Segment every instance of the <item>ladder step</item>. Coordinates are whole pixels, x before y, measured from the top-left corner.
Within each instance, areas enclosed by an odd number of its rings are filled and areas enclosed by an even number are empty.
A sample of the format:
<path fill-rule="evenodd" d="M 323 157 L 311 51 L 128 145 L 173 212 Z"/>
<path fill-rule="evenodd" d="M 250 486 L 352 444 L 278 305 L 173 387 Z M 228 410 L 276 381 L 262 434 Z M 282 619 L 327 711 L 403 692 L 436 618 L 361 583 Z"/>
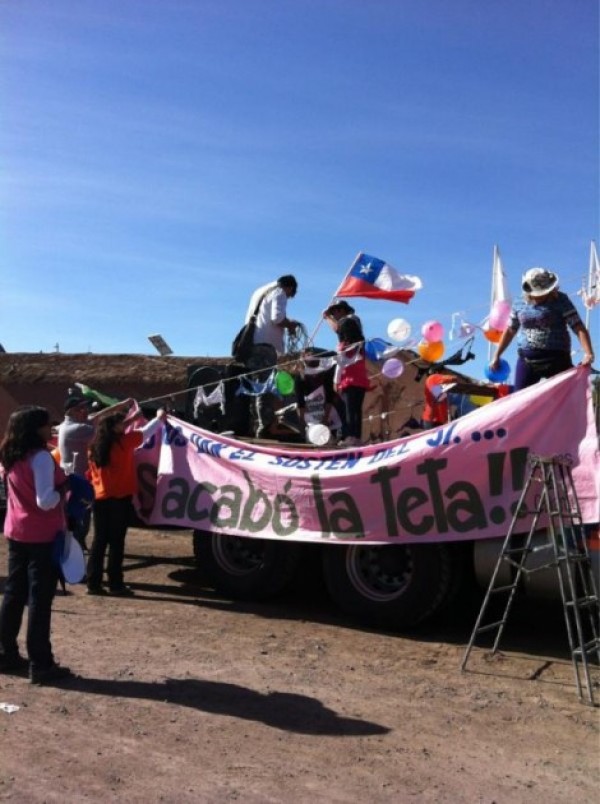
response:
<path fill-rule="evenodd" d="M 521 546 L 523 547 L 507 547 L 502 551 L 502 555 L 523 554 L 527 554 L 533 551 L 531 547 L 527 547 Z"/>
<path fill-rule="evenodd" d="M 573 650 L 573 657 L 581 658 L 583 653 L 587 654 L 592 652 L 600 650 L 600 638 L 593 638 L 582 646 Z"/>
<path fill-rule="evenodd" d="M 476 631 L 477 634 L 483 633 L 497 628 L 506 623 L 506 618 L 498 621 L 484 626 L 480 626 Z"/>
<path fill-rule="evenodd" d="M 558 555 L 558 561 L 563 563 L 566 561 L 572 563 L 584 563 L 589 560 L 588 554 L 582 553 L 570 552 L 566 554 L 562 553 Z"/>
<path fill-rule="evenodd" d="M 600 605 L 598 599 L 595 595 L 588 596 L 579 598 L 569 601 L 565 601 L 565 605 L 571 608 L 587 608 Z"/>
<path fill-rule="evenodd" d="M 517 583 L 512 583 L 514 584 L 500 586 L 490 589 L 490 594 L 494 594 L 501 593 L 513 590 L 517 587 Z"/>

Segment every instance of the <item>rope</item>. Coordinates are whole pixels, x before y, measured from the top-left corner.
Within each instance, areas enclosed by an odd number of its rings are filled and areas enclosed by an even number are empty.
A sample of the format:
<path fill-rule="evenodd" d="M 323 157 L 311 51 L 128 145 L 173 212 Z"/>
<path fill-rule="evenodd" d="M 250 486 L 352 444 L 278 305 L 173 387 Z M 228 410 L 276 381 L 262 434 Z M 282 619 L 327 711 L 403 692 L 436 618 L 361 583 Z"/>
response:
<path fill-rule="evenodd" d="M 238 381 L 255 375 L 264 373 L 269 370 L 285 369 L 292 367 L 296 367 L 299 362 L 304 363 L 306 359 L 299 356 L 295 356 L 291 360 L 281 363 L 279 362 L 271 366 L 265 366 L 255 370 L 241 373 L 233 377 L 225 377 L 218 380 L 211 380 L 205 383 L 195 386 L 191 386 L 180 391 L 176 391 L 141 401 L 140 405 L 147 405 L 158 401 L 183 395 L 195 390 L 220 383 L 224 383 L 232 381 Z M 337 355 L 342 355 L 347 351 L 354 349 L 360 345 L 364 345 L 364 340 L 353 344 L 338 352 Z M 317 359 L 312 355 L 307 358 L 311 360 Z M 411 363 L 416 361 L 410 361 Z"/>

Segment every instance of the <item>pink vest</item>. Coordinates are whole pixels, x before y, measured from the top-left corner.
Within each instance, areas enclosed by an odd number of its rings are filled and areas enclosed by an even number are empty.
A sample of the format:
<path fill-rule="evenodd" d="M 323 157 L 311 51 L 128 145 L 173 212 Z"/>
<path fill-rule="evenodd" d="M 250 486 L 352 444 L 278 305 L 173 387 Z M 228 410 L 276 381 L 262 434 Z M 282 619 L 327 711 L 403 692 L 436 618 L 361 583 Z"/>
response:
<path fill-rule="evenodd" d="M 6 473 L 7 487 L 7 509 L 3 534 L 16 541 L 32 543 L 46 543 L 54 540 L 58 532 L 65 529 L 66 525 L 63 504 L 59 503 L 55 508 L 45 511 L 37 506 L 33 471 L 31 465 L 31 457 L 19 461 Z M 56 465 L 54 478 L 55 486 L 64 481 L 65 475 L 60 467 Z"/>
<path fill-rule="evenodd" d="M 349 387 L 356 387 L 363 388 L 367 390 L 371 387 L 367 372 L 366 361 L 364 357 L 343 367 L 341 371 L 341 375 L 337 383 L 337 388 L 340 392 Z M 351 344 L 341 342 L 337 345 L 340 352 Z M 357 346 L 357 348 L 362 350 L 362 346 Z"/>

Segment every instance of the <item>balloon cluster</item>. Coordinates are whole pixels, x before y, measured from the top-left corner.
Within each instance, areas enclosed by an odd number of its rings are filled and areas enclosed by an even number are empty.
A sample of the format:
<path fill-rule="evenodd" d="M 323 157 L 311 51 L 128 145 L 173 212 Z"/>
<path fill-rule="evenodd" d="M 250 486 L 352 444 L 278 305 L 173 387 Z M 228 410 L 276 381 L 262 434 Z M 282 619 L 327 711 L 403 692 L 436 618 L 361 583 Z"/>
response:
<path fill-rule="evenodd" d="M 421 341 L 415 345 L 421 359 L 430 363 L 436 363 L 443 358 L 445 352 L 443 324 L 436 320 L 428 320 L 421 327 Z M 400 359 L 391 356 L 395 350 L 389 343 L 378 337 L 365 343 L 365 354 L 372 361 L 384 360 L 381 373 L 391 380 L 398 377 L 404 372 L 404 364 Z M 491 311 L 483 330 L 485 338 L 492 343 L 498 343 L 509 322 L 511 311 L 510 301 L 498 300 L 492 306 Z M 406 346 L 413 346 L 415 342 L 409 342 L 412 330 L 409 322 L 401 318 L 395 318 L 388 324 L 387 333 L 390 339 Z M 486 376 L 491 382 L 504 383 L 510 375 L 510 365 L 501 359 L 496 370 L 486 369 Z"/>
<path fill-rule="evenodd" d="M 426 322 L 422 325 L 421 332 L 423 339 L 417 346 L 417 351 L 422 359 L 432 363 L 440 360 L 443 356 L 445 349 L 443 342 L 444 330 L 443 325 L 438 321 L 432 320 Z"/>

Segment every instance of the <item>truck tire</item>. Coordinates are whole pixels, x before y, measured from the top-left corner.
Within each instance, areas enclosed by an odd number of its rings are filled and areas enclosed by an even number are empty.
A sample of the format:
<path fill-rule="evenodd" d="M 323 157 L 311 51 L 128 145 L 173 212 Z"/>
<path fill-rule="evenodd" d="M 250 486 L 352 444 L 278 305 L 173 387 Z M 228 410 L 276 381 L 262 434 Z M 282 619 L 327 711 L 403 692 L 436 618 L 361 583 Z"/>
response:
<path fill-rule="evenodd" d="M 237 599 L 252 600 L 264 600 L 274 596 L 283 590 L 292 580 L 298 568 L 301 544 L 280 541 L 213 533 L 195 530 L 193 534 L 194 556 L 204 575 L 217 591 Z"/>
<path fill-rule="evenodd" d="M 450 545 L 438 544 L 402 545 L 332 545 L 323 548 L 323 564 L 325 580 L 330 596 L 340 609 L 368 624 L 391 629 L 399 629 L 415 626 L 433 615 L 446 600 L 452 585 L 453 563 Z"/>

